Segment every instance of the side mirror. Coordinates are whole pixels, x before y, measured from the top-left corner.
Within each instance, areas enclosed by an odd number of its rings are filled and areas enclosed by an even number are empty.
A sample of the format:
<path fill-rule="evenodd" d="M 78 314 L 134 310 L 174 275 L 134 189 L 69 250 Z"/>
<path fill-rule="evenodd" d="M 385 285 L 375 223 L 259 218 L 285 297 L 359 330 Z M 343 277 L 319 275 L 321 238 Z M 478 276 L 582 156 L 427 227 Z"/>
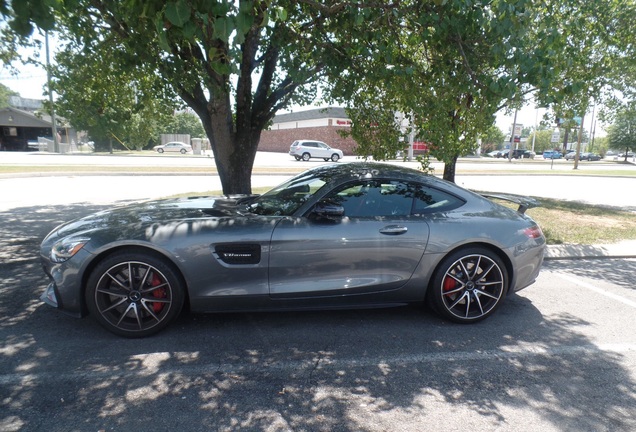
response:
<path fill-rule="evenodd" d="M 316 204 L 312 210 L 310 215 L 312 219 L 318 220 L 339 221 L 344 217 L 345 211 L 343 206 L 329 202 L 321 201 Z"/>

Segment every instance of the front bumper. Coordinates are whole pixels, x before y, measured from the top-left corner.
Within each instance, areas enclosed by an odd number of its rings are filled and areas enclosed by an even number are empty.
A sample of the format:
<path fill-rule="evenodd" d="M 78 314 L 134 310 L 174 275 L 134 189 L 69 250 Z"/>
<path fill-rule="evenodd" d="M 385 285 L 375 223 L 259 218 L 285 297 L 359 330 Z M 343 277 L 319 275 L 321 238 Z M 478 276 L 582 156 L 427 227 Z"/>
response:
<path fill-rule="evenodd" d="M 82 292 L 83 288 L 81 276 L 84 270 L 81 266 L 87 262 L 88 258 L 91 254 L 86 251 L 82 250 L 77 255 L 63 263 L 54 263 L 43 253 L 41 256 L 43 269 L 49 278 L 50 282 L 40 297 L 41 301 L 67 314 L 77 317 L 83 317 L 87 312 L 85 309 Z"/>

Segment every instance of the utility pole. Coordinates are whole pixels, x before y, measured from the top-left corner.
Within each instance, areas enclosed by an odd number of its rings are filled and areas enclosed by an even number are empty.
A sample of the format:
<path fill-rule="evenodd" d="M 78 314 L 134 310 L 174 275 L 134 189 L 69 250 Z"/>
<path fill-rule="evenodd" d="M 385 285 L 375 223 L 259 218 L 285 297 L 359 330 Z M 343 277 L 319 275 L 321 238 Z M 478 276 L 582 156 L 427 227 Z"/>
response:
<path fill-rule="evenodd" d="M 58 139 L 55 110 L 53 102 L 53 96 L 51 86 L 50 60 L 49 47 L 49 42 L 48 31 L 45 31 L 45 40 L 46 60 L 47 80 L 47 84 L 49 96 L 49 100 L 51 108 L 52 128 L 52 132 L 54 144 L 54 153 L 60 153 L 60 148 Z"/>
<path fill-rule="evenodd" d="M 516 122 L 517 118 L 518 110 L 516 107 L 515 111 L 512 128 L 511 133 L 509 150 L 508 155 L 508 161 L 511 162 L 512 158 L 514 137 L 515 135 Z"/>
<path fill-rule="evenodd" d="M 539 110 L 537 106 L 536 110 L 534 128 L 532 143 L 531 150 L 533 153 L 535 149 L 535 141 L 537 133 L 537 129 L 538 117 Z"/>
<path fill-rule="evenodd" d="M 578 166 L 580 157 L 581 145 L 583 133 L 583 128 L 584 118 L 585 114 L 583 114 L 581 118 L 581 124 L 579 130 L 578 138 L 577 143 L 577 147 L 575 156 L 574 161 L 574 170 L 578 169 Z"/>

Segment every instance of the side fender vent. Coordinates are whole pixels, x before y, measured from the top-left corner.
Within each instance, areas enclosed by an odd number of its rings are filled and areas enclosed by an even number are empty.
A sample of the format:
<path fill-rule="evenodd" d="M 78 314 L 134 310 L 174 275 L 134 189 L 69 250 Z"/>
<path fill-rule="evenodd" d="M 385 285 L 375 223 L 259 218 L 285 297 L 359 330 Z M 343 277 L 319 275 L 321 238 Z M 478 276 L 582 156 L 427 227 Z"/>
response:
<path fill-rule="evenodd" d="M 261 257 L 261 248 L 259 244 L 222 244 L 214 246 L 216 257 L 225 263 L 231 265 L 241 265 L 256 264 L 260 263 Z"/>

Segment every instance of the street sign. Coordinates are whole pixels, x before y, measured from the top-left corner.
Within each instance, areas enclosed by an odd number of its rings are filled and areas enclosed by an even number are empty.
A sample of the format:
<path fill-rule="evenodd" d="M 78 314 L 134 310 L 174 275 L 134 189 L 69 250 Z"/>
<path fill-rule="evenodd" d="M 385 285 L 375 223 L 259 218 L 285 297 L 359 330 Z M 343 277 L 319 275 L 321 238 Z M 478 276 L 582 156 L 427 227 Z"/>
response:
<path fill-rule="evenodd" d="M 558 132 L 553 132 L 551 136 L 551 143 L 558 143 L 560 140 L 560 133 Z"/>

